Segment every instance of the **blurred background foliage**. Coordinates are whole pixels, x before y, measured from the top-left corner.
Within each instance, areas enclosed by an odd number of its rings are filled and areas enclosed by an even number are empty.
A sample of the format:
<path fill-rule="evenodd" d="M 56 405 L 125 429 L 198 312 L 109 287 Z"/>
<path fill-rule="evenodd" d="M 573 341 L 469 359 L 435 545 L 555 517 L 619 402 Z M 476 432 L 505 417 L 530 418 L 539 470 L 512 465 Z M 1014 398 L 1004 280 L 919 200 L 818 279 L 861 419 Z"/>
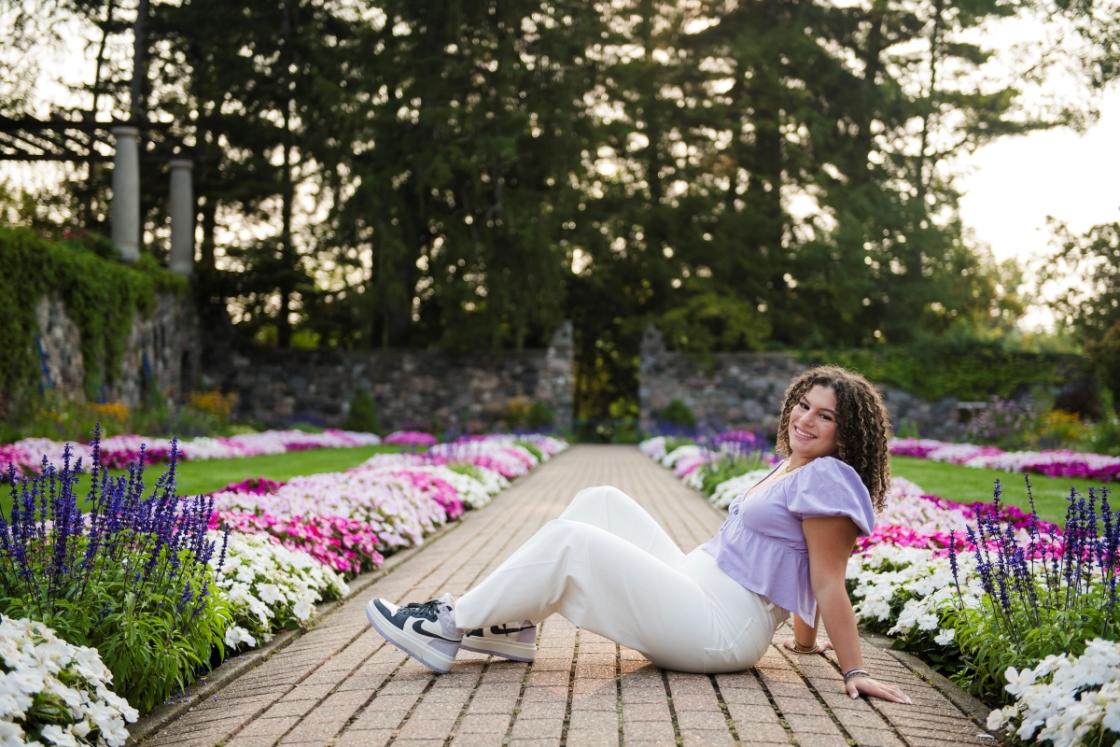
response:
<path fill-rule="evenodd" d="M 637 412 L 637 356 L 643 328 L 654 322 L 673 347 L 701 354 L 743 349 L 852 350 L 835 358 L 924 395 L 1002 396 L 1055 375 L 1027 350 L 1015 325 L 1032 290 L 1015 262 L 1000 263 L 968 238 L 959 220 L 955 157 L 1000 137 L 1091 120 L 1091 101 L 1050 98 L 1043 83 L 1058 68 L 1092 92 L 1114 81 L 1120 20 L 1115 5 L 1084 0 L 908 0 L 901 2 L 579 0 L 301 0 L 222 2 L 215 0 L 7 0 L 0 114 L 159 122 L 166 126 L 145 131 L 146 149 L 182 144 L 193 158 L 199 247 L 194 287 L 214 357 L 242 344 L 313 348 L 428 347 L 463 350 L 543 347 L 563 319 L 573 319 L 577 351 L 576 420 L 629 432 Z M 1102 383 L 1120 388 L 1120 238 L 1115 224 L 1080 235 L 1059 232 L 1058 264 L 1090 290 L 1060 307 L 1069 350 L 1089 352 Z M 36 193 L 13 181 L 0 185 L 0 220 L 56 237 L 73 230 L 108 233 L 108 168 L 74 165 L 62 190 Z M 65 99 L 36 99 L 38 70 L 26 52 L 77 27 L 95 68 Z M 1047 25 L 1077 50 L 1043 44 L 1006 56 L 985 33 L 995 23 L 1017 18 Z M 143 205 L 150 255 L 160 258 L 166 178 L 145 164 Z M 521 422 L 546 421 L 550 413 L 511 412 Z M 362 423 L 376 424 L 376 413 L 360 410 Z"/>

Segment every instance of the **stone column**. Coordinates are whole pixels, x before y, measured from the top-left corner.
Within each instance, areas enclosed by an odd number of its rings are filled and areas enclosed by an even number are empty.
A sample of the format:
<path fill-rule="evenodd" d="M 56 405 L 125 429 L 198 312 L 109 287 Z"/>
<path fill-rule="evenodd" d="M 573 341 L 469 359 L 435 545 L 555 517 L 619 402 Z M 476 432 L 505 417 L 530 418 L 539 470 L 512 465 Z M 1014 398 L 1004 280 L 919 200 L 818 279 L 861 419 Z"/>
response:
<path fill-rule="evenodd" d="M 572 427 L 574 399 L 574 347 L 572 322 L 567 319 L 554 334 L 545 355 L 545 365 L 534 396 L 550 405 L 553 409 L 556 428 L 564 432 Z"/>
<path fill-rule="evenodd" d="M 653 416 L 655 393 L 654 391 L 658 384 L 658 376 L 663 370 L 667 351 L 662 334 L 655 325 L 649 324 L 644 331 L 640 346 L 639 371 L 639 421 L 641 429 L 647 433 L 651 433 L 655 425 Z"/>
<path fill-rule="evenodd" d="M 169 162 L 170 174 L 170 186 L 169 209 L 171 221 L 171 245 L 169 267 L 173 272 L 188 276 L 192 273 L 194 254 L 194 204 L 192 180 L 193 161 L 186 159 L 174 159 Z"/>
<path fill-rule="evenodd" d="M 138 129 L 130 126 L 117 126 L 111 130 L 116 139 L 112 183 L 111 224 L 111 237 L 126 262 L 133 262 L 138 259 L 140 242 L 139 160 Z"/>

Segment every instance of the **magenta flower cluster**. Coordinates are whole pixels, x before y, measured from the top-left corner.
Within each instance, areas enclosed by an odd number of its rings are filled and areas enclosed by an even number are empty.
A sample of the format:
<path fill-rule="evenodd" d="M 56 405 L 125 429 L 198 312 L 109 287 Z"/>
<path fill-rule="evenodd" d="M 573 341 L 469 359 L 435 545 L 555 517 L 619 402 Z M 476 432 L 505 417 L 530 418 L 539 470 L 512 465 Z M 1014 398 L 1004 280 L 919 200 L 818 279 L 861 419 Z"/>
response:
<path fill-rule="evenodd" d="M 1040 474 L 1045 476 L 1081 478 L 1105 482 L 1120 480 L 1120 457 L 1066 450 L 1020 451 L 1006 452 L 996 447 L 944 442 L 931 439 L 893 439 L 890 446 L 892 455 L 913 457 L 968 466 L 1003 470 L 1012 472 Z"/>
<path fill-rule="evenodd" d="M 227 437 L 188 439 L 175 445 L 178 461 L 193 461 L 211 459 L 227 459 L 321 448 L 337 448 L 380 444 L 380 438 L 374 434 L 328 429 L 320 433 L 307 433 L 299 431 L 271 431 Z M 122 435 L 102 439 L 100 443 L 100 459 L 103 466 L 113 469 L 123 469 L 142 460 L 145 465 L 168 462 L 172 451 L 172 440 L 147 438 L 136 435 Z M 8 465 L 13 465 L 18 473 L 38 473 L 44 454 L 52 464 L 60 462 L 63 451 L 69 447 L 74 458 L 90 459 L 90 446 L 72 445 L 41 438 L 28 438 L 9 445 L 0 445 L 0 468 L 6 471 Z"/>
<path fill-rule="evenodd" d="M 383 443 L 387 444 L 408 446 L 411 447 L 430 447 L 438 443 L 438 439 L 433 435 L 429 433 L 421 431 L 395 431 L 384 438 Z"/>
<path fill-rule="evenodd" d="M 458 492 L 449 482 L 429 473 L 404 469 L 392 471 L 392 476 L 400 479 L 417 491 L 431 498 L 446 511 L 448 519 L 456 519 L 463 515 L 465 509 L 463 503 L 459 498 Z"/>
<path fill-rule="evenodd" d="M 367 523 L 339 516 L 305 516 L 279 517 L 266 513 L 257 514 L 241 512 L 216 512 L 210 516 L 210 528 L 249 534 L 265 533 L 277 538 L 288 549 L 305 552 L 321 563 L 343 574 L 356 575 L 363 571 L 376 569 L 385 561 L 378 549 L 381 543 L 373 527 Z"/>
<path fill-rule="evenodd" d="M 285 484 L 283 481 L 278 481 L 263 477 L 252 477 L 238 482 L 232 483 L 214 492 L 221 492 L 240 493 L 256 495 L 264 495 L 274 493 Z"/>

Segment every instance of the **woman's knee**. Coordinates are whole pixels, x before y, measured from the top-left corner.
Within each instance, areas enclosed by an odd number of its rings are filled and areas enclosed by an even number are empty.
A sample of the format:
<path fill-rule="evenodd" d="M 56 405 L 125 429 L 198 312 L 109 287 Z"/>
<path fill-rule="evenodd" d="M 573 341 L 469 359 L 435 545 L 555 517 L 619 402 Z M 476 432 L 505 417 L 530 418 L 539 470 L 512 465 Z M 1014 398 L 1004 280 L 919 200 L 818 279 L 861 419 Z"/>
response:
<path fill-rule="evenodd" d="M 619 501 L 632 502 L 631 498 L 617 487 L 610 485 L 601 485 L 581 489 L 574 497 L 569 505 L 573 507 L 589 504 L 598 506 L 608 502 Z"/>

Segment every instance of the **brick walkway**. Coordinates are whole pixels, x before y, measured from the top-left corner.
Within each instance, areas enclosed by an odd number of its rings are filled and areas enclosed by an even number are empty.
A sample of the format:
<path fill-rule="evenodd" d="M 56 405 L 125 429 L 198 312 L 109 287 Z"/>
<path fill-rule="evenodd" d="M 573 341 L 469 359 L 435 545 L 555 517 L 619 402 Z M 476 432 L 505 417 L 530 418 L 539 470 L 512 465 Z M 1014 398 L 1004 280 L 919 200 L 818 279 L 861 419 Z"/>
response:
<path fill-rule="evenodd" d="M 542 624 L 537 660 L 529 666 L 463 652 L 451 673 L 438 677 L 387 644 L 368 627 L 362 607 L 374 594 L 394 600 L 425 600 L 445 590 L 463 593 L 550 518 L 555 517 L 581 487 L 613 483 L 642 503 L 686 551 L 714 534 L 723 515 L 632 447 L 577 446 L 535 471 L 482 510 L 468 513 L 460 525 L 440 536 L 332 612 L 311 629 L 144 739 L 142 745 L 227 745 L 234 747 L 281 744 L 352 745 L 558 745 L 675 744 L 926 745 L 994 743 L 970 717 L 984 717 L 983 709 L 935 675 L 924 680 L 893 654 L 864 640 L 866 666 L 882 679 L 899 684 L 914 700 L 914 706 L 852 700 L 843 693 L 834 658 L 796 656 L 773 646 L 756 669 L 728 675 L 699 675 L 660 671 L 634 652 L 553 616 Z M 776 642 L 789 633 L 787 626 L 778 632 Z"/>

